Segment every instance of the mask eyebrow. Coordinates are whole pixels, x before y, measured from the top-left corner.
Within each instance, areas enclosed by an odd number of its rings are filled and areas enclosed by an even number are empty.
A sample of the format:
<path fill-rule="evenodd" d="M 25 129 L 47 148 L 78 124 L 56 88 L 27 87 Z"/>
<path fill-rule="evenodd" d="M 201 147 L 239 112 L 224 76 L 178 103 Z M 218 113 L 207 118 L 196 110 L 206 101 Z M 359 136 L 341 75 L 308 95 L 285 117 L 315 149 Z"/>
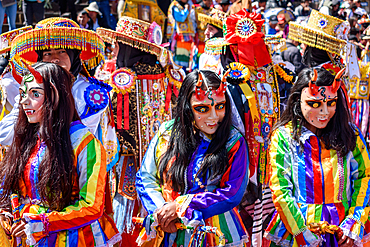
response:
<path fill-rule="evenodd" d="M 38 87 L 33 87 L 28 90 L 30 91 L 34 89 L 37 89 L 45 91 L 44 90 L 44 88 Z"/>

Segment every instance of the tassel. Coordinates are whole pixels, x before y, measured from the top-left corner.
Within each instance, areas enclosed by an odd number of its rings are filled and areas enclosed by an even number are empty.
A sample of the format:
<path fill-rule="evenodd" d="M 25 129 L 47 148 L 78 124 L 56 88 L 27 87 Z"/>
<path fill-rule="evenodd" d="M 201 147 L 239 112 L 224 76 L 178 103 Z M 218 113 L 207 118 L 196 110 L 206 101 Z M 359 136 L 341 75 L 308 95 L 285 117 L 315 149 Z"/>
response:
<path fill-rule="evenodd" d="M 129 130 L 129 93 L 125 93 L 127 94 L 124 94 L 124 130 Z"/>
<path fill-rule="evenodd" d="M 123 97 L 122 93 L 118 93 L 117 96 L 117 128 L 118 130 L 122 129 L 122 95 Z"/>

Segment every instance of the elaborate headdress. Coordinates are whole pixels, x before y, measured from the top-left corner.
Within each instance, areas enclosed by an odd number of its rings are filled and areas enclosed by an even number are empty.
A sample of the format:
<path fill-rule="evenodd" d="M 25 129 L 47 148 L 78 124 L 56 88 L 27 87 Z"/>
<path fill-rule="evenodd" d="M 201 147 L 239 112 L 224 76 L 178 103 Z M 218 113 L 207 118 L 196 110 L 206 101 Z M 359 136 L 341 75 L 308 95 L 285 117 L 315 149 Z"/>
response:
<path fill-rule="evenodd" d="M 118 23 L 115 31 L 103 28 L 98 28 L 97 32 L 104 40 L 106 42 L 113 44 L 116 40 L 122 43 L 138 49 L 156 56 L 163 66 L 165 66 L 167 62 L 167 56 L 168 58 L 167 50 L 161 46 L 162 40 L 162 33 L 161 28 L 156 22 L 150 23 L 133 18 L 128 17 L 124 16 Z"/>
<path fill-rule="evenodd" d="M 11 59 L 16 61 L 21 66 L 20 58 L 22 58 L 29 62 L 37 62 L 37 57 L 36 50 L 57 49 L 72 49 L 81 50 L 80 59 L 88 62 L 88 69 L 98 66 L 104 59 L 104 48 L 105 46 L 103 41 L 95 32 L 85 29 L 81 29 L 77 23 L 70 19 L 56 17 L 54 18 L 48 18 L 37 23 L 35 28 L 19 35 L 14 39 L 11 45 Z"/>
<path fill-rule="evenodd" d="M 10 51 L 10 45 L 13 39 L 18 35 L 24 32 L 28 31 L 32 29 L 32 26 L 28 26 L 20 28 L 4 33 L 3 32 L 0 36 L 0 54 Z"/>
<path fill-rule="evenodd" d="M 224 21 L 227 17 L 226 13 L 216 9 L 212 9 L 212 10 L 210 13 L 210 15 L 208 15 L 201 13 L 198 14 L 198 18 L 202 25 L 211 24 L 221 29 L 223 29 L 223 23 Z"/>
<path fill-rule="evenodd" d="M 234 51 L 240 63 L 247 65 L 260 67 L 265 65 L 271 63 L 270 55 L 264 42 L 264 34 L 260 31 L 264 22 L 260 14 L 254 13 L 249 13 L 247 10 L 243 9 L 237 13 L 227 17 L 224 27 L 224 38 L 215 38 L 206 42 L 205 52 L 214 55 L 223 53 L 225 46 L 235 44 L 238 48 Z"/>
<path fill-rule="evenodd" d="M 312 10 L 310 16 L 306 25 L 304 26 L 296 22 L 289 22 L 289 38 L 291 39 L 319 49 L 324 50 L 330 53 L 334 53 L 338 55 L 342 55 L 343 48 L 346 44 L 345 40 L 347 35 L 349 31 L 349 27 L 344 21 L 334 17 L 327 15 L 321 13 L 315 10 Z"/>

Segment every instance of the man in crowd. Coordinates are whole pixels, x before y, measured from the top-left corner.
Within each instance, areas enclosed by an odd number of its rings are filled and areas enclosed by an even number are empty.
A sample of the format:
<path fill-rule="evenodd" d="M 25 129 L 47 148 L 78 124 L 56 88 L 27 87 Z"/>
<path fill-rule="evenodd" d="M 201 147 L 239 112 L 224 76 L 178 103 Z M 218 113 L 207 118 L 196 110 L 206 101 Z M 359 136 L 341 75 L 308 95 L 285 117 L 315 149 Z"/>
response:
<path fill-rule="evenodd" d="M 296 17 L 301 16 L 309 16 L 311 12 L 311 8 L 309 6 L 309 1 L 307 0 L 301 0 L 301 4 L 300 5 L 296 7 L 294 14 Z"/>
<path fill-rule="evenodd" d="M 266 30 L 267 28 L 266 33 L 268 35 L 275 35 L 277 33 L 276 29 L 278 22 L 277 16 L 275 15 L 271 15 L 269 19 L 268 26 L 266 24 Z"/>
<path fill-rule="evenodd" d="M 302 62 L 302 57 L 300 52 L 298 48 L 296 47 L 300 44 L 298 42 L 293 40 L 289 38 L 287 38 L 286 43 L 287 49 L 284 51 L 283 51 L 281 55 L 283 60 L 291 63 L 295 66 L 295 70 L 296 74 L 299 74 L 300 71 L 306 67 Z"/>

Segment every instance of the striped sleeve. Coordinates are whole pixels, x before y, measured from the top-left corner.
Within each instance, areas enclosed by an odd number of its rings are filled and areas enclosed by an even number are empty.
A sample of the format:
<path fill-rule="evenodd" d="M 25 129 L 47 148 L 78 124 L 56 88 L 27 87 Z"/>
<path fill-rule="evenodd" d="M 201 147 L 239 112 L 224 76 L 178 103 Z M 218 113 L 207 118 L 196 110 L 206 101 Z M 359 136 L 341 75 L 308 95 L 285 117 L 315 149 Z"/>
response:
<path fill-rule="evenodd" d="M 158 134 L 156 134 L 152 140 L 148 148 L 144 157 L 140 168 L 136 176 L 136 187 L 138 195 L 140 199 L 148 214 L 153 214 L 156 209 L 160 208 L 164 205 L 165 201 L 162 195 L 161 187 L 157 178 L 156 153 L 156 149 L 158 140 Z"/>
<path fill-rule="evenodd" d="M 366 143 L 360 131 L 357 129 L 356 143 L 356 147 L 352 152 L 353 155 L 350 161 L 351 173 L 351 183 L 353 192 L 351 198 L 351 206 L 348 215 L 340 225 L 345 235 L 355 240 L 355 244 L 361 243 L 362 238 L 364 234 L 364 223 L 368 220 L 370 208 L 368 205 L 368 203 L 370 196 L 370 164 L 369 153 L 366 146 Z"/>
<path fill-rule="evenodd" d="M 207 219 L 215 215 L 218 215 L 226 212 L 237 206 L 240 202 L 244 194 L 248 181 L 248 152 L 244 138 L 239 133 L 240 137 L 231 148 L 230 146 L 228 153 L 229 163 L 229 167 L 221 178 L 220 185 L 214 192 L 202 192 L 195 194 L 181 196 L 176 199 L 179 218 L 180 216 L 184 223 L 191 222 L 195 220 L 199 221 Z"/>
<path fill-rule="evenodd" d="M 102 216 L 104 207 L 106 174 L 106 153 L 101 144 L 90 132 L 86 131 L 82 138 L 80 144 L 76 146 L 74 150 L 75 154 L 75 162 L 77 169 L 79 180 L 79 200 L 73 204 L 63 209 L 61 212 L 53 211 L 49 213 L 36 215 L 34 214 L 25 214 L 24 217 L 28 223 L 26 227 L 27 241 L 28 245 L 34 245 L 41 239 L 50 233 L 65 230 L 72 230 L 80 228 L 90 224 L 97 220 Z"/>
<path fill-rule="evenodd" d="M 292 160 L 291 153 L 288 147 L 288 137 L 284 130 L 278 129 L 272 135 L 269 154 L 271 163 L 270 170 L 270 188 L 272 192 L 272 198 L 277 211 L 286 228 L 294 237 L 299 246 L 310 246 L 318 241 L 318 237 L 314 235 L 311 231 L 307 229 L 305 219 L 295 199 L 292 194 L 293 186 L 291 175 Z"/>

